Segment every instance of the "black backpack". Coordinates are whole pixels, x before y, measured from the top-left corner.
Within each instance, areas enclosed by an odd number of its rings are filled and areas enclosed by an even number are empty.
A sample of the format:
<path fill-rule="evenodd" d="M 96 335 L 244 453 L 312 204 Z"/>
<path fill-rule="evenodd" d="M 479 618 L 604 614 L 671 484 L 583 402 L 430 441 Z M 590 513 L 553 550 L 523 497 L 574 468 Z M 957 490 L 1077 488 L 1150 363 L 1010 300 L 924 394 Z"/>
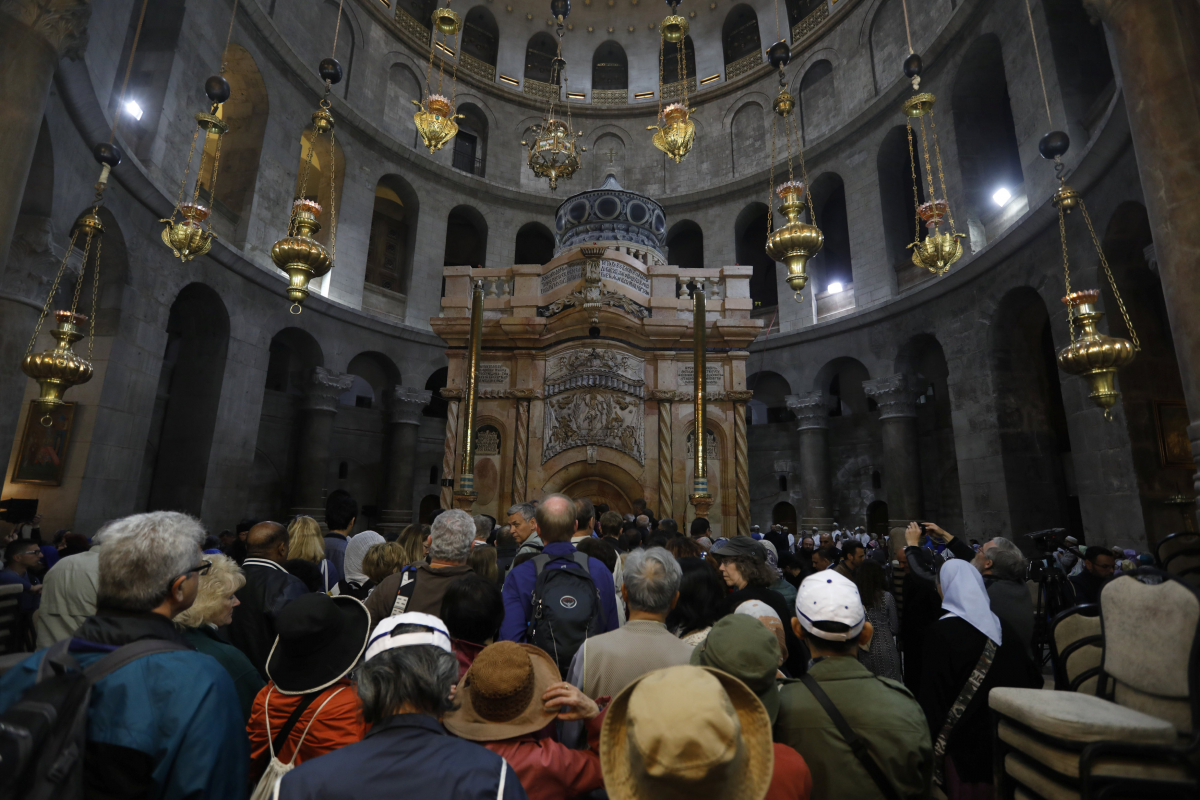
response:
<path fill-rule="evenodd" d="M 64 639 L 49 647 L 39 666 L 36 683 L 0 716 L 0 797 L 28 800 L 74 800 L 84 797 L 84 755 L 86 748 L 87 716 L 91 687 L 98 681 L 139 658 L 152 654 L 190 649 L 184 645 L 164 640 L 140 640 L 123 646 L 101 658 L 83 671 L 68 651 L 71 639 Z"/>
<path fill-rule="evenodd" d="M 604 616 L 598 592 L 591 575 L 586 554 L 575 552 L 569 556 L 541 554 L 532 558 L 536 571 L 536 581 L 531 598 L 532 612 L 528 641 L 548 653 L 556 662 L 562 675 L 566 675 L 574 655 L 587 638 L 604 632 Z M 546 570 L 547 565 L 558 560 L 570 561 L 568 566 Z"/>

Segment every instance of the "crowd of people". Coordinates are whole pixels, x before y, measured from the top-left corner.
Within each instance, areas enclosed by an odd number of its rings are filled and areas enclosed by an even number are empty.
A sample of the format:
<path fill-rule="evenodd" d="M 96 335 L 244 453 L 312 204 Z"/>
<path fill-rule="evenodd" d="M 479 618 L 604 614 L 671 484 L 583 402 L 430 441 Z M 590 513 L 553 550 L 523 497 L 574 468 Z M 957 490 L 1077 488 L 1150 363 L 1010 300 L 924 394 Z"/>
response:
<path fill-rule="evenodd" d="M 642 501 L 629 516 L 561 494 L 510 507 L 503 521 L 454 509 L 394 532 L 358 531 L 358 504 L 337 490 L 329 495 L 324 519 L 246 520 L 214 537 L 184 513 L 152 512 L 112 521 L 89 541 L 63 530 L 45 547 L 38 536 L 18 537 L 6 544 L 0 582 L 21 584 L 22 643 L 38 650 L 0 676 L 0 740 L 39 697 L 66 698 L 72 668 L 88 671 L 83 756 L 46 759 L 37 746 L 62 747 L 63 731 L 30 728 L 27 756 L 0 778 L 0 795 L 20 797 L 51 781 L 77 781 L 88 798 L 368 798 L 402 792 L 414 798 L 658 798 L 693 794 L 776 800 L 928 797 L 935 782 L 951 798 L 990 797 L 992 735 L 985 698 L 992 686 L 1042 687 L 1024 554 L 1010 539 L 968 542 L 926 522 L 878 535 L 860 529 L 796 532 L 777 524 L 742 536 L 716 537 L 703 517 L 682 531 L 674 519 L 657 519 Z M 1095 602 L 1104 583 L 1139 559 L 1092 546 L 1078 558 L 1058 557 L 1079 602 Z"/>

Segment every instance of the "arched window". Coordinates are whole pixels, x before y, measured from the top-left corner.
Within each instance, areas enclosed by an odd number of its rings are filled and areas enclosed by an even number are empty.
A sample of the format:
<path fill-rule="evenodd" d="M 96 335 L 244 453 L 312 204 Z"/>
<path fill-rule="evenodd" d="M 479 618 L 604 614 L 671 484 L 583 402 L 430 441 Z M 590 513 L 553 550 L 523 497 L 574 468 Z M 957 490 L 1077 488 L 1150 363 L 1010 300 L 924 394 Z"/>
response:
<path fill-rule="evenodd" d="M 592 66 L 592 91 L 624 91 L 628 89 L 628 63 L 626 54 L 622 46 L 617 41 L 607 40 L 594 50 Z"/>
<path fill-rule="evenodd" d="M 356 50 L 356 41 L 355 32 L 350 20 L 349 10 L 341 6 L 338 0 L 323 0 L 318 7 L 318 21 L 314 28 L 315 34 L 311 40 L 315 46 L 315 50 L 300 51 L 307 66 L 315 72 L 321 60 L 330 56 L 333 44 L 333 33 L 336 27 L 338 31 L 336 57 L 343 70 L 343 79 L 331 90 L 345 98 L 349 99 L 350 87 Z M 426 25 L 431 25 L 427 15 Z M 339 22 L 339 7 L 341 11 Z"/>
<path fill-rule="evenodd" d="M 873 71 L 874 91 L 878 93 L 903 78 L 903 62 L 908 53 L 903 6 L 901 0 L 883 0 L 876 10 L 871 23 L 869 38 L 871 63 Z M 915 34 L 919 29 L 913 28 Z"/>
<path fill-rule="evenodd" d="M 438 4 L 437 0 L 393 0 L 397 8 L 397 14 L 406 13 L 417 21 L 427 30 L 432 28 L 432 13 Z"/>
<path fill-rule="evenodd" d="M 674 224 L 667 235 L 668 262 L 683 269 L 702 269 L 704 265 L 704 250 L 703 233 L 700 227 L 694 222 L 690 220 L 683 220 Z"/>
<path fill-rule="evenodd" d="M 522 226 L 516 236 L 514 260 L 514 264 L 534 264 L 541 265 L 550 261 L 553 257 L 555 243 L 554 238 L 549 229 L 541 223 L 531 222 Z"/>
<path fill-rule="evenodd" d="M 818 226 L 824 235 L 824 244 L 821 250 L 810 262 L 809 270 L 818 298 L 818 317 L 822 313 L 820 295 L 824 293 L 837 294 L 848 291 L 853 281 L 845 188 L 841 177 L 833 173 L 827 173 L 818 177 L 812 184 L 812 198 Z M 852 295 L 840 299 L 845 301 Z"/>
<path fill-rule="evenodd" d="M 557 74 L 553 74 L 552 62 L 557 55 L 557 45 L 554 39 L 549 33 L 539 32 L 530 38 L 527 46 L 525 63 L 524 78 L 533 80 L 548 84 L 553 83 L 558 86 L 562 77 Z"/>
<path fill-rule="evenodd" d="M 481 267 L 486 265 L 486 255 L 488 226 L 481 214 L 474 207 L 460 204 L 451 211 L 448 218 L 445 247 L 444 266 L 464 266 Z"/>
<path fill-rule="evenodd" d="M 495 67 L 498 49 L 498 28 L 494 17 L 488 9 L 482 6 L 477 6 L 469 11 L 464 21 L 460 48 L 463 53 L 483 63 Z"/>
<path fill-rule="evenodd" d="M 775 261 L 765 253 L 767 233 L 768 208 L 764 203 L 756 202 L 748 205 L 739 213 L 735 223 L 735 261 L 741 265 L 751 265 L 753 269 L 750 285 L 750 293 L 753 304 L 753 313 L 778 306 L 778 287 Z"/>
<path fill-rule="evenodd" d="M 121 87 L 136 31 L 141 17 L 142 4 L 134 4 L 128 23 L 123 50 L 118 63 L 123 67 L 115 72 L 111 98 L 114 114 L 121 114 L 120 128 L 123 136 L 139 159 L 146 160 L 158 133 L 160 120 L 173 68 L 177 46 L 185 15 L 185 0 L 160 0 L 147 6 L 137 49 L 130 69 L 124 109 L 114 108 L 121 100 Z"/>
<path fill-rule="evenodd" d="M 1091 128 L 1105 109 L 1114 89 L 1114 75 L 1103 26 L 1091 22 L 1081 0 L 1043 0 L 1042 4 L 1049 30 L 1049 36 L 1063 101 L 1069 120 L 1069 127 Z"/>
<path fill-rule="evenodd" d="M 416 193 L 404 179 L 394 174 L 380 178 L 376 188 L 364 283 L 395 293 L 406 294 L 411 270 L 419 203 Z"/>
<path fill-rule="evenodd" d="M 211 202 L 212 209 L 236 228 L 242 215 L 249 207 L 254 193 L 269 109 L 265 83 L 250 53 L 241 46 L 231 43 L 225 53 L 226 77 L 230 85 L 231 95 L 218 109 L 218 115 L 228 126 L 228 131 L 222 136 L 216 196 L 212 200 L 208 179 L 211 175 L 211 164 L 216 155 L 216 137 L 207 137 L 203 152 L 200 173 L 205 179 L 201 185 L 201 198 Z"/>
<path fill-rule="evenodd" d="M 998 207 L 993 198 L 998 189 L 1006 189 L 1011 198 L 1023 194 L 1023 173 L 1005 74 L 1000 41 L 996 34 L 985 34 L 974 41 L 962 59 L 952 89 L 952 107 L 959 162 L 968 216 L 985 223 Z"/>
<path fill-rule="evenodd" d="M 297 395 L 303 393 L 306 380 L 316 366 L 323 366 L 323 353 L 319 344 L 311 334 L 298 328 L 285 328 L 277 333 L 272 339 L 269 346 L 269 359 L 265 385 L 266 390 Z"/>
<path fill-rule="evenodd" d="M 762 371 L 750 375 L 746 380 L 746 387 L 754 393 L 748 404 L 752 413 L 751 425 L 767 424 L 793 421 L 796 415 L 786 406 L 786 399 L 792 392 L 789 382 L 776 372 Z"/>
<path fill-rule="evenodd" d="M 431 391 L 431 401 L 423 410 L 422 415 L 428 417 L 446 419 L 448 415 L 448 402 L 439 391 L 447 386 L 448 376 L 448 367 L 442 367 L 432 373 L 425 383 L 424 389 Z"/>
<path fill-rule="evenodd" d="M 730 129 L 733 173 L 735 177 L 753 172 L 763 164 L 765 133 L 764 112 L 762 106 L 754 102 L 748 102 L 737 111 L 733 118 Z"/>
<path fill-rule="evenodd" d="M 341 144 L 335 140 L 331 148 L 329 135 L 316 136 L 313 126 L 309 125 L 302 134 L 300 155 L 297 164 L 298 169 L 294 197 L 302 196 L 319 202 L 322 210 L 319 219 L 321 227 L 315 238 L 328 248 L 331 244 L 336 222 L 333 212 L 337 211 L 340 217 L 340 205 L 345 174 L 345 162 Z M 304 166 L 311 155 L 311 160 L 306 180 Z M 320 281 L 329 280 L 325 275 Z M 331 187 L 331 169 L 333 170 Z"/>
<path fill-rule="evenodd" d="M 911 250 L 906 248 L 919 233 L 923 239 L 927 228 L 917 225 L 916 206 L 925 201 L 925 180 L 918 150 L 919 142 L 914 139 L 913 150 L 910 155 L 906 126 L 895 126 L 885 135 L 877 155 L 877 170 L 887 258 L 897 271 L 912 267 Z M 913 174 L 916 178 L 916 192 L 913 187 Z"/>
<path fill-rule="evenodd" d="M 670 84 L 678 82 L 684 78 L 696 78 L 696 63 L 694 46 L 691 35 L 685 37 L 683 52 L 686 63 L 684 76 L 679 75 L 679 65 L 678 61 L 679 49 L 678 43 L 667 43 L 663 44 L 662 60 L 663 84 Z"/>
<path fill-rule="evenodd" d="M 455 168 L 468 173 L 480 176 L 484 175 L 488 125 L 486 116 L 475 104 L 464 103 L 457 109 L 462 118 L 458 120 L 459 132 L 455 137 L 452 164 Z"/>
<path fill-rule="evenodd" d="M 827 60 L 819 60 L 809 67 L 800 83 L 800 103 L 801 135 L 806 146 L 817 139 L 821 134 L 831 129 L 836 122 L 838 102 L 836 96 L 832 64 Z"/>
<path fill-rule="evenodd" d="M 392 64 L 388 71 L 388 80 L 384 104 L 384 129 L 399 140 L 416 147 L 418 142 L 415 126 L 413 101 L 420 102 L 423 97 L 422 84 L 409 66 L 401 63 Z"/>
<path fill-rule="evenodd" d="M 593 147 L 589 148 L 592 153 L 591 159 L 593 174 L 593 185 L 600 186 L 608 175 L 614 175 L 618 183 L 622 183 L 624 178 L 625 143 L 617 134 L 609 133 L 598 137 Z"/>
<path fill-rule="evenodd" d="M 793 27 L 802 20 L 819 8 L 826 6 L 826 0 L 786 0 L 786 5 L 789 28 Z"/>
<path fill-rule="evenodd" d="M 722 41 L 727 80 L 738 76 L 730 72 L 743 73 L 749 69 L 743 69 L 739 62 L 743 59 L 750 61 L 749 56 L 756 53 L 759 59 L 748 67 L 756 66 L 762 62 L 762 53 L 757 14 L 749 5 L 739 4 L 729 11 L 725 19 L 722 30 Z"/>

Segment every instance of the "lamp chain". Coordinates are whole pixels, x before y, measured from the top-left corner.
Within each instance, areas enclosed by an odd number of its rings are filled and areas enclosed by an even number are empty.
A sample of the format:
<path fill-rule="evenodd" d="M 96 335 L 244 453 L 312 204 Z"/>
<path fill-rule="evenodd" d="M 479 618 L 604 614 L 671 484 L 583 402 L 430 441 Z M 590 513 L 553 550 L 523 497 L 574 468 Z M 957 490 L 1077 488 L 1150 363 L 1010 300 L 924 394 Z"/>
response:
<path fill-rule="evenodd" d="M 956 229 L 952 213 L 949 206 L 948 199 L 948 193 L 941 155 L 936 132 L 936 124 L 932 107 L 929 112 L 930 123 L 934 147 L 938 170 L 939 180 L 943 196 L 943 200 L 947 201 L 947 217 L 950 223 L 951 231 L 952 235 L 956 234 Z"/>
<path fill-rule="evenodd" d="M 1079 197 L 1079 205 L 1093 244 L 1099 256 L 1100 261 L 1129 334 L 1135 350 L 1141 352 L 1140 343 L 1133 326 L 1125 305 L 1117 287 L 1113 273 L 1095 232 L 1094 228 L 1082 197 Z"/>
<path fill-rule="evenodd" d="M 1067 298 L 1072 294 L 1065 226 L 1065 213 L 1060 206 L 1058 210 L 1060 237 L 1063 257 L 1064 277 L 1064 282 Z M 1069 332 L 1069 340 L 1072 345 L 1076 342 L 1076 336 L 1073 306 L 1068 303 L 1067 316 Z"/>
<path fill-rule="evenodd" d="M 102 238 L 98 237 L 96 245 L 95 264 L 93 272 L 93 286 L 91 312 L 89 319 L 88 351 L 87 360 L 91 362 L 94 348 L 96 319 L 98 308 L 98 291 L 100 279 L 100 262 L 102 242 Z"/>
<path fill-rule="evenodd" d="M 1053 123 L 1051 115 L 1050 108 L 1042 64 L 1040 58 L 1040 54 L 1029 0 L 1025 0 L 1032 42 L 1041 85 L 1042 92 L 1049 126 L 1053 128 Z"/>
<path fill-rule="evenodd" d="M 921 240 L 920 232 L 921 228 L 921 218 L 918 210 L 921 205 L 919 195 L 919 183 L 915 171 L 916 163 L 913 145 L 913 133 L 911 125 L 911 120 L 909 120 L 906 126 L 910 161 L 910 169 L 912 177 L 914 196 L 914 213 L 915 223 L 914 244 L 919 244 Z"/>

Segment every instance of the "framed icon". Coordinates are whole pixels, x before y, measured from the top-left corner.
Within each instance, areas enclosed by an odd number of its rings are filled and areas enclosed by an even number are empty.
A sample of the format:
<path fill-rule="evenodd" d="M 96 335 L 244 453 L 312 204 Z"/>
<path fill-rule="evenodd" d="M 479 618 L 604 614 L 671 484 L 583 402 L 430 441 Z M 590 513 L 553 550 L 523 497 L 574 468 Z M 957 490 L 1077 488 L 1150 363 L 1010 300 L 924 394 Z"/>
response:
<path fill-rule="evenodd" d="M 1173 468 L 1196 469 L 1187 430 L 1189 423 L 1189 417 L 1186 405 L 1181 402 L 1155 402 L 1155 415 L 1161 459 L 1164 467 Z"/>
<path fill-rule="evenodd" d="M 39 406 L 35 400 L 30 406 L 21 440 L 17 461 L 13 471 L 12 482 L 54 486 L 61 486 L 65 468 L 65 463 L 76 403 L 65 403 L 49 407 Z M 42 423 L 47 417 L 51 423 L 48 427 Z"/>

